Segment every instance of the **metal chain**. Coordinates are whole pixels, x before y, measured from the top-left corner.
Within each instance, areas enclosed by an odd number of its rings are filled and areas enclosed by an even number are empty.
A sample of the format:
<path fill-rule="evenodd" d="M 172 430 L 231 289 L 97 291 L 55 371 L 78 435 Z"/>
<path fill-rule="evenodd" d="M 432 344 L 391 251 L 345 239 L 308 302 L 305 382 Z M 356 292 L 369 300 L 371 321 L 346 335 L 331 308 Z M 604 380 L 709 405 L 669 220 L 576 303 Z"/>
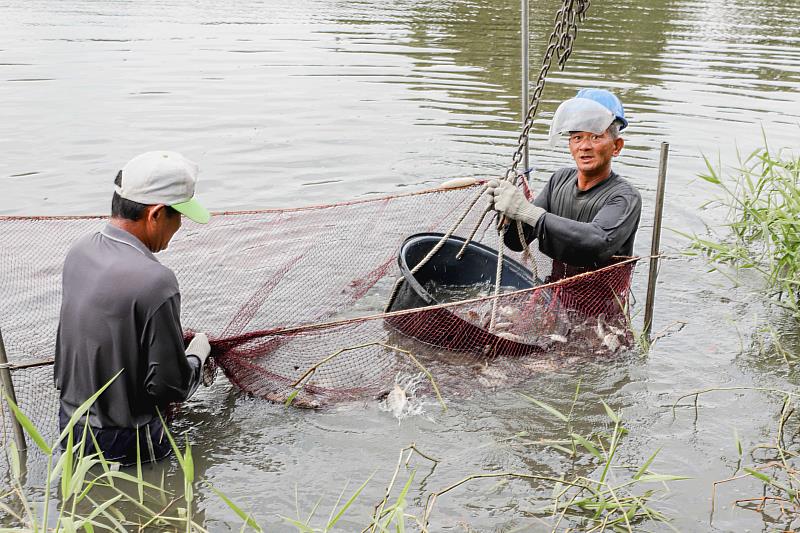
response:
<path fill-rule="evenodd" d="M 512 164 L 504 177 L 516 184 L 517 173 L 516 169 L 523 156 L 523 152 L 526 145 L 546 79 L 554 53 L 558 59 L 559 68 L 563 68 L 571 52 L 577 33 L 577 23 L 583 21 L 591 0 L 564 0 L 563 5 L 556 14 L 554 28 L 550 36 L 547 49 L 543 60 L 536 87 L 533 92 L 523 128 L 518 140 L 518 146 L 512 158 Z M 441 247 L 473 208 L 487 187 L 484 185 L 450 231 L 442 237 L 435 247 L 412 270 L 412 274 L 419 270 Z M 498 260 L 495 290 L 489 331 L 493 332 L 496 320 L 497 304 L 501 278 L 503 259 L 503 239 L 506 229 L 504 224 L 500 234 L 500 247 L 498 251 Z M 401 275 L 396 281 L 384 312 L 389 311 L 398 293 L 404 279 Z M 486 208 L 457 257 L 461 257 L 465 248 L 474 236 L 485 217 L 492 209 Z M 524 238 L 520 240 L 525 244 Z"/>
<path fill-rule="evenodd" d="M 590 0 L 564 0 L 563 5 L 555 15 L 554 28 L 549 38 L 536 86 L 533 91 L 523 127 L 518 139 L 518 146 L 512 157 L 512 164 L 506 172 L 505 178 L 515 184 L 518 176 L 517 168 L 523 157 L 523 153 L 528 143 L 529 135 L 544 87 L 554 53 L 557 57 L 559 68 L 563 69 L 572 51 L 577 34 L 577 25 L 584 20 L 590 5 Z"/>
<path fill-rule="evenodd" d="M 528 142 L 530 133 L 554 54 L 557 58 L 559 69 L 563 69 L 572 51 L 577 34 L 577 25 L 584 20 L 590 5 L 590 0 L 564 0 L 562 6 L 555 15 L 554 28 L 550 36 L 535 88 L 533 92 L 522 129 L 518 139 L 518 146 L 512 157 L 512 163 L 504 178 L 516 186 L 518 177 L 525 174 L 518 173 L 517 168 L 523 158 Z M 504 239 L 508 224 L 502 216 L 498 228 L 499 234 L 498 261 L 494 297 L 492 304 L 489 333 L 494 333 L 501 282 L 504 243 Z M 530 257 L 535 266 L 535 258 L 531 258 L 521 222 L 516 221 L 516 230 L 523 248 L 524 257 Z M 482 216 L 475 229 L 482 223 Z"/>
<path fill-rule="evenodd" d="M 563 69 L 571 53 L 577 34 L 578 23 L 584 21 L 592 0 L 563 0 L 563 4 L 554 17 L 554 28 L 549 38 L 547 47 L 542 62 L 536 86 L 532 94 L 523 127 L 519 136 L 517 148 L 512 157 L 512 163 L 503 178 L 516 185 L 518 177 L 524 175 L 516 170 L 523 158 L 523 154 L 528 143 L 530 130 L 539 105 L 540 100 L 546 81 L 546 77 L 552 64 L 553 54 L 557 56 L 559 68 Z M 469 237 L 467 243 L 471 241 L 485 217 L 491 210 L 490 206 L 479 219 Z M 526 255 L 528 255 L 527 243 L 521 238 Z M 505 223 L 504 219 L 498 226 Z"/>

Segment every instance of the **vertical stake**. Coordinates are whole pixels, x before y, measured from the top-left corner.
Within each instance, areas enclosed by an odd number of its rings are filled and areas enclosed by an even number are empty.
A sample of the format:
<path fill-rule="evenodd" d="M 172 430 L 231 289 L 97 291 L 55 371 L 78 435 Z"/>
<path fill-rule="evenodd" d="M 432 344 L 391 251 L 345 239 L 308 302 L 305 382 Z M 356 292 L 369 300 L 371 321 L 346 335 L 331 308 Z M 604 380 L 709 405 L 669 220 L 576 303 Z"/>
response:
<path fill-rule="evenodd" d="M 656 284 L 658 272 L 659 255 L 662 220 L 666 177 L 669 148 L 669 143 L 662 141 L 660 156 L 654 220 L 651 245 L 651 253 L 646 302 L 643 333 L 645 337 L 649 339 L 652 327 L 653 311 Z"/>
<path fill-rule="evenodd" d="M 530 76 L 529 71 L 529 0 L 521 0 L 521 52 L 522 80 L 521 87 L 522 91 L 521 102 L 522 123 L 524 128 L 527 118 L 527 112 L 529 105 L 529 80 Z M 523 151 L 523 172 L 527 172 L 529 168 L 529 147 L 527 139 Z M 529 175 L 525 174 L 526 178 Z"/>
<path fill-rule="evenodd" d="M 4 343 L 2 337 L 2 333 L 0 330 L 0 388 L 5 395 L 16 404 L 16 398 Z M 10 420 L 13 430 L 15 440 L 19 451 L 23 454 L 27 448 L 25 437 L 22 427 L 11 409 L 9 407 Z"/>

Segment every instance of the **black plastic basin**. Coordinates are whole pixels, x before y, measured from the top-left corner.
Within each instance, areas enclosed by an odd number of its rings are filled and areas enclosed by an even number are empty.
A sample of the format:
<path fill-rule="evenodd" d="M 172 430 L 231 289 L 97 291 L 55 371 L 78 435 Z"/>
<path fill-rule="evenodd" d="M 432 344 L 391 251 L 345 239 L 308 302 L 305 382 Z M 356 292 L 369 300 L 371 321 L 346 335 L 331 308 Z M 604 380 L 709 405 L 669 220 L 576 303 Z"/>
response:
<path fill-rule="evenodd" d="M 479 243 L 470 242 L 460 260 L 455 257 L 466 240 L 458 237 L 449 237 L 443 246 L 417 273 L 412 275 L 411 271 L 442 238 L 444 234 L 434 233 L 424 233 L 411 236 L 402 245 L 397 261 L 404 279 L 387 312 L 421 308 L 448 302 L 438 302 L 423 286 L 432 280 L 441 285 L 469 285 L 489 281 L 495 283 L 498 256 L 496 251 Z M 438 308 L 423 312 L 391 316 L 386 319 L 387 323 L 403 333 L 431 345 L 457 351 L 479 351 L 483 353 L 522 355 L 544 349 L 539 343 L 525 344 L 498 337 L 458 316 L 446 308 Z M 503 287 L 526 289 L 540 284 L 528 269 L 512 259 L 504 257 L 501 283 Z"/>

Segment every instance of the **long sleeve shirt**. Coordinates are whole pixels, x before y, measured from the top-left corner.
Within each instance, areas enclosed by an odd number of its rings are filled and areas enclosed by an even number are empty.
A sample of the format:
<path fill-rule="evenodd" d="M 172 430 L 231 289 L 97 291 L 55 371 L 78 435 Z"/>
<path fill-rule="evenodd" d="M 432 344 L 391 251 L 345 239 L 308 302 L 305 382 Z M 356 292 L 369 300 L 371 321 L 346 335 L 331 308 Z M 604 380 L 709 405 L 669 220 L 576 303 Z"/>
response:
<path fill-rule="evenodd" d="M 89 424 L 96 428 L 139 428 L 156 418 L 156 408 L 164 409 L 169 403 L 185 400 L 196 388 L 200 377 L 200 359 L 185 354 L 180 316 L 180 294 L 177 280 L 173 272 L 165 266 L 132 234 L 109 224 L 101 231 L 82 238 L 72 246 L 64 262 L 62 303 L 55 350 L 55 383 L 60 392 L 61 407 L 67 416 L 118 373 L 122 372 L 91 408 Z"/>
<path fill-rule="evenodd" d="M 524 237 L 528 243 L 537 239 L 540 251 L 555 260 L 576 267 L 596 268 L 607 264 L 613 255 L 632 255 L 635 236 L 641 213 L 641 195 L 627 180 L 613 172 L 607 179 L 586 191 L 580 191 L 577 186 L 577 168 L 563 168 L 554 173 L 546 185 L 536 196 L 533 203 L 546 211 L 533 227 L 523 223 Z M 519 251 L 523 249 L 514 221 L 505 234 L 505 244 L 513 250 Z"/>

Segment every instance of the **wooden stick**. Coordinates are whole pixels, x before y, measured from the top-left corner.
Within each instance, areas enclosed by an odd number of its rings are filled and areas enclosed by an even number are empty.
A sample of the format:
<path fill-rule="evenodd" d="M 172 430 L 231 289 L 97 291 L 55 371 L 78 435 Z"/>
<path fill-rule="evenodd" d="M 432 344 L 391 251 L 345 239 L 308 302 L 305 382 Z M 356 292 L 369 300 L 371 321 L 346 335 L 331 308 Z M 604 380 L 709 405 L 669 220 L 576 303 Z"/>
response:
<path fill-rule="evenodd" d="M 658 272 L 658 257 L 653 257 L 659 254 L 664 198 L 667 164 L 669 149 L 669 143 L 662 142 L 661 147 L 656 198 L 656 202 L 651 247 L 651 254 L 644 322 L 643 335 L 648 338 L 652 327 L 653 311 L 656 284 Z"/>

